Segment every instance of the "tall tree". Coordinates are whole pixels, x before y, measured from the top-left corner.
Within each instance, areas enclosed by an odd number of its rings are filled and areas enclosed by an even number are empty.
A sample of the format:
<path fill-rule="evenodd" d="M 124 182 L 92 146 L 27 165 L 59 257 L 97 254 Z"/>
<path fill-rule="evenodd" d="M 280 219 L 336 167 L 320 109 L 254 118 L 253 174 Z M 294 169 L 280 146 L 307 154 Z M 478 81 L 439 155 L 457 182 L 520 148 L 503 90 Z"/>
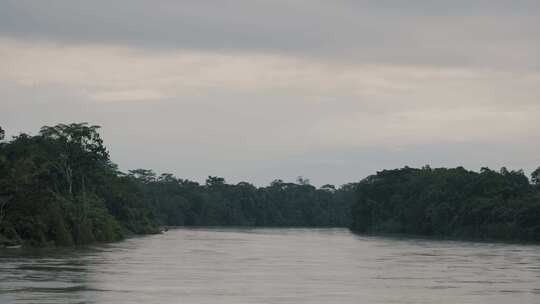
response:
<path fill-rule="evenodd" d="M 532 183 L 536 185 L 540 186 L 540 167 L 539 167 L 534 171 L 532 172 L 531 177 Z"/>

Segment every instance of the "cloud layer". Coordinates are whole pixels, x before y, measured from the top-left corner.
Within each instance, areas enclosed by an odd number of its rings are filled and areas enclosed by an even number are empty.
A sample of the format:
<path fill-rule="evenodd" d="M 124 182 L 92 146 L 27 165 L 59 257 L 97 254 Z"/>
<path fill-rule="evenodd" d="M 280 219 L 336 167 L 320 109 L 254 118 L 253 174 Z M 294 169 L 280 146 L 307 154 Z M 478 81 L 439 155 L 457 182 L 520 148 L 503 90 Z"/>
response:
<path fill-rule="evenodd" d="M 290 178 L 305 174 L 316 183 L 341 183 L 359 179 L 377 169 L 406 165 L 468 165 L 472 167 L 506 165 L 529 170 L 540 164 L 538 125 L 540 114 L 540 9 L 536 1 L 425 2 L 421 5 L 399 5 L 391 2 L 313 1 L 305 2 L 215 1 L 117 1 L 109 5 L 100 1 L 78 3 L 55 1 L 48 5 L 30 1 L 5 1 L 0 10 L 0 124 L 12 134 L 19 130 L 31 131 L 43 124 L 74 121 L 88 121 L 101 124 L 115 161 L 125 168 L 143 166 L 199 179 L 209 174 L 223 175 L 233 181 L 247 179 L 263 184 L 279 177 Z"/>

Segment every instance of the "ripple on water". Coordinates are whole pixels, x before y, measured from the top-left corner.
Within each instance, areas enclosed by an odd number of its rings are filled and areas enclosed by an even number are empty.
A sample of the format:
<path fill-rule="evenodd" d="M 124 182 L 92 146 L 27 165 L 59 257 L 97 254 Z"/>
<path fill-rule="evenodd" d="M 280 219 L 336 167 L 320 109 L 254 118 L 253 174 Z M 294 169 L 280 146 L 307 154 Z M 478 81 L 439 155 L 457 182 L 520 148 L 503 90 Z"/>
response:
<path fill-rule="evenodd" d="M 77 249 L 0 251 L 0 304 L 61 303 L 146 303 L 226 303 L 296 303 L 464 303 L 540 303 L 540 247 L 534 245 L 498 244 L 356 236 L 344 229 L 248 229 L 199 228 L 195 229 L 172 229 L 165 234 L 139 237 L 116 243 Z"/>

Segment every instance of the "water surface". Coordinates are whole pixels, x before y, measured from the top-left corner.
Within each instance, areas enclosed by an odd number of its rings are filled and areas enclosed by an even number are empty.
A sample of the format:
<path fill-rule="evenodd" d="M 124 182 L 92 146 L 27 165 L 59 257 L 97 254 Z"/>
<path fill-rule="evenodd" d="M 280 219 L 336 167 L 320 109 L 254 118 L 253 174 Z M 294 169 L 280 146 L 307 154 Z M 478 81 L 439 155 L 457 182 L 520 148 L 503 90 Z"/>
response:
<path fill-rule="evenodd" d="M 439 303 L 540 303 L 540 246 L 530 245 L 498 244 L 357 236 L 344 229 L 174 229 L 164 234 L 129 239 L 122 242 L 80 249 L 46 250 L 0 249 L 0 303 L 102 303 L 106 304 L 123 303 L 165 304 L 170 303 L 232 304 L 255 303 Z"/>

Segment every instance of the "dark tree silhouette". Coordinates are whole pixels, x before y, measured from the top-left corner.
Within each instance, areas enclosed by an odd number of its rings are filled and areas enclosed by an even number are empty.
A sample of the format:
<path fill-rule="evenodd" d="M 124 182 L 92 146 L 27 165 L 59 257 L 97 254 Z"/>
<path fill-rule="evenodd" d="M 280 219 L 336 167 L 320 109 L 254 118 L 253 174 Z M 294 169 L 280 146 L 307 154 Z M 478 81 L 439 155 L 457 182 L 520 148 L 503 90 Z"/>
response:
<path fill-rule="evenodd" d="M 503 167 L 498 173 L 487 168 L 482 168 L 480 173 L 468 171 L 461 167 L 453 169 L 440 168 L 434 169 L 427 167 L 416 169 L 407 167 L 402 169 L 384 170 L 361 181 L 358 187 L 358 199 L 353 208 L 352 229 L 361 232 L 375 232 L 417 234 L 421 235 L 475 238 L 489 238 L 540 241 L 540 194 L 537 187 L 532 186 L 522 170 L 510 171 Z M 532 174 L 532 182 L 538 183 L 538 170 Z"/>

